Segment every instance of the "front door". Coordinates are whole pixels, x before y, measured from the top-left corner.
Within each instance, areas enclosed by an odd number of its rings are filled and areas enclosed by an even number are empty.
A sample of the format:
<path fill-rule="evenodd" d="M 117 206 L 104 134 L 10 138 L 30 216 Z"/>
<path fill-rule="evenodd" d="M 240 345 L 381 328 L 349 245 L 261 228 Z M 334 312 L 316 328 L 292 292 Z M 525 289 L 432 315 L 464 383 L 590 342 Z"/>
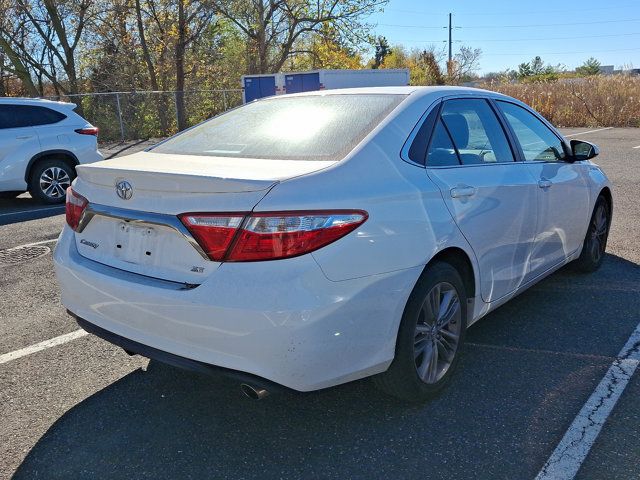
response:
<path fill-rule="evenodd" d="M 537 234 L 531 256 L 529 277 L 532 279 L 564 261 L 571 254 L 582 246 L 590 214 L 589 207 L 589 190 L 585 172 L 585 165 L 580 162 L 568 163 L 562 139 L 533 114 L 519 105 L 504 101 L 496 101 L 498 105 L 521 147 L 525 163 L 537 186 L 538 220 Z"/>
<path fill-rule="evenodd" d="M 456 223 L 475 252 L 480 270 L 481 294 L 484 301 L 488 302 L 496 300 L 516 290 L 523 282 L 528 270 L 528 261 L 536 230 L 536 193 L 537 188 L 524 162 L 516 162 L 514 154 L 503 129 L 491 105 L 483 98 L 449 100 L 444 103 L 431 140 L 426 159 L 427 174 L 440 188 L 443 198 Z"/>

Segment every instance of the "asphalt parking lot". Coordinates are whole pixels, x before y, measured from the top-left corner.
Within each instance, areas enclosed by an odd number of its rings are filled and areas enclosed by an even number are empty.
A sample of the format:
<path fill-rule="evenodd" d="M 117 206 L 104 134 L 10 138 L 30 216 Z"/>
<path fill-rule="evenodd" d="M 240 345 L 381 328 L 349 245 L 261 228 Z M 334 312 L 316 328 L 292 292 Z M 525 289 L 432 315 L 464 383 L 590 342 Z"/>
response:
<path fill-rule="evenodd" d="M 95 337 L 84 335 L 62 344 L 0 363 L 0 478 L 32 479 L 37 478 L 150 478 L 154 479 L 253 478 L 452 478 L 533 479 L 541 470 L 640 322 L 640 147 L 640 129 L 564 129 L 563 133 L 600 144 L 601 154 L 597 160 L 614 183 L 614 218 L 604 267 L 593 275 L 581 275 L 564 268 L 469 328 L 463 365 L 448 388 L 436 399 L 425 405 L 407 405 L 383 396 L 365 380 L 310 394 L 275 394 L 259 402 L 242 397 L 237 385 L 134 357 Z M 39 257 L 17 263 L 0 259 L 0 356 L 79 330 L 60 303 L 50 252 L 65 220 L 61 209 L 38 212 L 27 196 L 0 204 L 0 250 L 37 242 L 43 247 Z M 576 476 L 581 479 L 640 479 L 640 373 L 635 371 Z"/>

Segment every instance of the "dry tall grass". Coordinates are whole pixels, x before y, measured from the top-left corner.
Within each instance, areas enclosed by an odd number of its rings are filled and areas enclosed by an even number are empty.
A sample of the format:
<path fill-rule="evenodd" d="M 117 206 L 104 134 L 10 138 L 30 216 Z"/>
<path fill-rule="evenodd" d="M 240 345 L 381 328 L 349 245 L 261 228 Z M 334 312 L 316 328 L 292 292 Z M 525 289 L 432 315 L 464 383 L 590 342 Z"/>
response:
<path fill-rule="evenodd" d="M 566 78 L 551 82 L 523 83 L 508 83 L 492 82 L 481 87 L 496 91 L 516 98 L 530 105 L 557 126 L 572 127 L 591 127 L 604 126 L 627 127 L 640 127 L 640 76 L 613 75 L 611 76 L 598 76 L 579 78 Z"/>

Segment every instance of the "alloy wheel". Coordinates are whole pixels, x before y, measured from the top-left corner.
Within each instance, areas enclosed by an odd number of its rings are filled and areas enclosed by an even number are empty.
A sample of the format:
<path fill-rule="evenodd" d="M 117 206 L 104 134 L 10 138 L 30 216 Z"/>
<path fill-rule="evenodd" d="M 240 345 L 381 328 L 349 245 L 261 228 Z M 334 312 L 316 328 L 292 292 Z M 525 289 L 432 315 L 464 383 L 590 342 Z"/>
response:
<path fill-rule="evenodd" d="M 68 174 L 63 168 L 53 166 L 55 167 L 49 167 L 44 170 L 40 176 L 39 183 L 41 191 L 48 197 L 52 199 L 58 199 L 64 197 L 66 193 L 66 189 L 70 186 L 71 182 L 70 176 Z"/>
<path fill-rule="evenodd" d="M 461 308 L 459 296 L 454 286 L 446 282 L 442 282 L 437 284 L 429 291 L 419 311 L 414 336 L 414 356 L 417 373 L 421 380 L 429 385 L 437 382 L 444 376 L 451 366 L 457 352 L 461 333 Z"/>
<path fill-rule="evenodd" d="M 606 205 L 602 202 L 601 202 L 594 213 L 590 227 L 590 240 L 589 251 L 592 257 L 592 260 L 597 264 L 604 253 L 608 228 L 608 217 Z"/>

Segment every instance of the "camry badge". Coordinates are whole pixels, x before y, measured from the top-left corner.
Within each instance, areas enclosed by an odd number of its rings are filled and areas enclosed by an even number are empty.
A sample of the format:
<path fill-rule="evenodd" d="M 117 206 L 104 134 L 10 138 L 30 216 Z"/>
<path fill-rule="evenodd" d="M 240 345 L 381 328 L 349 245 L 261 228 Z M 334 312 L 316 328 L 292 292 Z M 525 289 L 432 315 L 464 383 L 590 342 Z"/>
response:
<path fill-rule="evenodd" d="M 118 182 L 115 187 L 118 197 L 124 200 L 128 200 L 132 197 L 133 189 L 131 185 L 128 181 L 123 180 Z"/>
<path fill-rule="evenodd" d="M 92 248 L 96 249 L 100 246 L 97 243 L 89 241 L 85 239 L 81 239 L 80 242 L 82 244 L 92 247 Z"/>

